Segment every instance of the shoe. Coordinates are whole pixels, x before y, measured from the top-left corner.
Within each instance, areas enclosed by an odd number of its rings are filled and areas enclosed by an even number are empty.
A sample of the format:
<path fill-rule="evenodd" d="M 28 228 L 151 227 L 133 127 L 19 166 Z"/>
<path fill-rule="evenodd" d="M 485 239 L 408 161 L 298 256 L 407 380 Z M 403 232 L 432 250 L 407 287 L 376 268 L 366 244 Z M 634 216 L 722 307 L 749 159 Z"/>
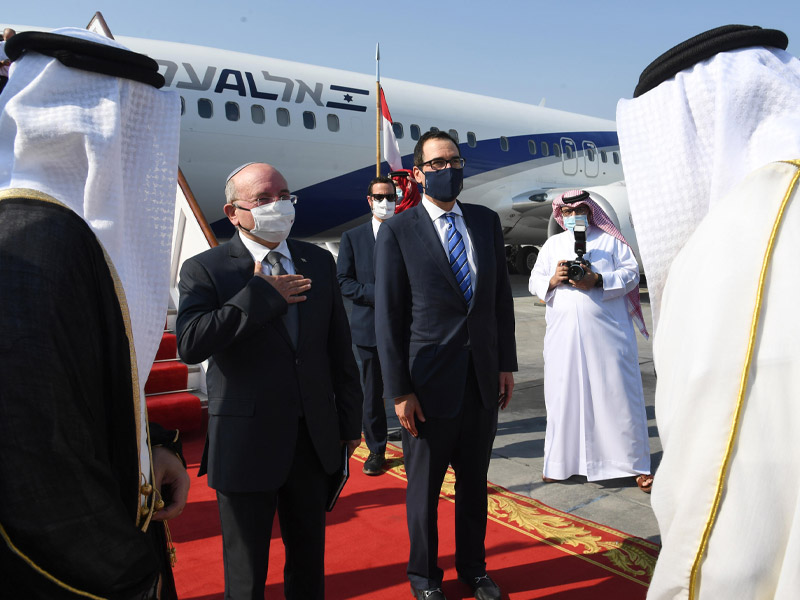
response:
<path fill-rule="evenodd" d="M 387 435 L 387 440 L 390 441 L 400 441 L 402 438 L 400 428 L 397 429 L 392 431 L 390 431 Z"/>
<path fill-rule="evenodd" d="M 640 490 L 646 493 L 651 493 L 653 483 L 654 479 L 652 475 L 648 474 L 643 474 L 636 477 L 636 483 Z"/>
<path fill-rule="evenodd" d="M 418 589 L 413 587 L 413 584 L 411 587 L 412 593 L 415 599 L 420 600 L 446 600 L 445 596 L 441 589 L 442 588 Z"/>
<path fill-rule="evenodd" d="M 485 573 L 483 576 L 470 578 L 458 577 L 461 581 L 470 587 L 476 600 L 501 600 L 501 591 L 498 585 Z"/>
<path fill-rule="evenodd" d="M 379 475 L 383 472 L 383 468 L 385 464 L 385 455 L 382 453 L 378 453 L 370 452 L 368 457 L 364 464 L 362 471 L 365 475 L 374 476 Z"/>

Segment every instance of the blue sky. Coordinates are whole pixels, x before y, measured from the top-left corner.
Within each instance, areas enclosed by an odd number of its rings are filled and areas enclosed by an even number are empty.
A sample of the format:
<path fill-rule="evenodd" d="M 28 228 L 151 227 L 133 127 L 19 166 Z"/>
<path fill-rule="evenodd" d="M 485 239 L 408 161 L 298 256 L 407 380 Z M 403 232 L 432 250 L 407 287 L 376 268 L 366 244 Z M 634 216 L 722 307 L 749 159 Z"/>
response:
<path fill-rule="evenodd" d="M 468 0 L 410 0 L 397 2 L 272 0 L 199 0 L 123 1 L 42 0 L 4 4 L 0 17 L 5 22 L 46 27 L 85 26 L 96 10 L 100 10 L 115 34 L 204 45 L 366 73 L 375 73 L 374 54 L 376 42 L 381 43 L 381 75 L 535 104 L 543 99 L 549 107 L 614 119 L 617 99 L 631 96 L 641 70 L 662 52 L 695 34 L 720 25 L 736 23 L 781 29 L 790 37 L 789 52 L 800 56 L 800 2 L 796 0 L 677 0 L 654 2 L 647 0 L 567 1 L 515 0 L 483 2 Z"/>

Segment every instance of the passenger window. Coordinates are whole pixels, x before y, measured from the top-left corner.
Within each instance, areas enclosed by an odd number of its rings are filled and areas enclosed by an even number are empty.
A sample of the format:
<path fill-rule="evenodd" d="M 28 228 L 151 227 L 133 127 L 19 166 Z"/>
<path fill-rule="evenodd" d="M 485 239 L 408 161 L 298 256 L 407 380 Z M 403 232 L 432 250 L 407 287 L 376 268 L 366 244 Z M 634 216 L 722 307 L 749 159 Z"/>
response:
<path fill-rule="evenodd" d="M 327 114 L 327 124 L 329 131 L 334 132 L 339 132 L 340 126 L 338 115 L 334 114 Z"/>
<path fill-rule="evenodd" d="M 499 137 L 500 142 L 500 146 L 502 151 L 507 151 L 509 150 L 509 146 L 507 138 L 503 136 Z"/>
<path fill-rule="evenodd" d="M 395 121 L 392 125 L 392 129 L 397 140 L 402 139 L 404 134 L 403 127 L 402 123 L 396 122 Z"/>
<path fill-rule="evenodd" d="M 565 150 L 566 158 L 568 159 L 572 159 L 574 155 L 573 153 L 573 149 L 571 145 L 566 145 Z"/>
<path fill-rule="evenodd" d="M 616 152 L 616 151 L 612 153 L 612 158 L 615 165 L 616 165 L 620 164 L 620 160 L 618 152 Z"/>
<path fill-rule="evenodd" d="M 440 131 L 439 128 L 435 127 L 431 127 L 429 131 L 434 132 L 438 132 Z"/>
<path fill-rule="evenodd" d="M 593 149 L 589 148 L 586 148 L 586 155 L 588 159 L 590 162 L 594 162 L 595 158 L 595 154 Z"/>
<path fill-rule="evenodd" d="M 553 153 L 555 157 L 560 157 L 561 155 L 561 147 L 559 143 L 554 143 L 553 146 Z"/>
<path fill-rule="evenodd" d="M 265 110 L 263 106 L 255 104 L 251 106 L 251 118 L 253 122 L 257 124 L 264 124 L 266 119 L 265 114 Z"/>
<path fill-rule="evenodd" d="M 420 136 L 420 129 L 419 125 L 415 124 L 411 124 L 410 127 L 410 135 L 413 140 L 419 140 Z"/>
<path fill-rule="evenodd" d="M 607 155 L 606 151 L 602 150 L 600 152 L 600 156 L 601 160 L 603 163 L 607 163 Z"/>
<path fill-rule="evenodd" d="M 541 152 L 542 156 L 546 157 L 550 155 L 550 151 L 548 143 L 544 141 L 540 143 Z"/>
<path fill-rule="evenodd" d="M 529 140 L 528 143 L 529 152 L 532 156 L 537 154 L 537 149 L 536 144 L 534 140 Z"/>
<path fill-rule="evenodd" d="M 303 121 L 305 129 L 315 129 L 316 123 L 315 114 L 311 111 L 303 111 Z"/>
<path fill-rule="evenodd" d="M 477 145 L 477 141 L 475 133 L 473 132 L 468 131 L 467 134 L 467 140 L 469 147 L 475 148 Z"/>
<path fill-rule="evenodd" d="M 232 102 L 226 102 L 225 107 L 226 118 L 230 121 L 238 121 L 240 117 L 240 112 L 238 103 Z"/>
<path fill-rule="evenodd" d="M 183 115 L 185 114 L 185 100 L 183 96 L 180 96 L 180 100 L 181 110 L 180 114 Z"/>
<path fill-rule="evenodd" d="M 451 129 L 450 128 L 449 133 L 456 143 L 457 145 L 459 142 L 459 136 L 457 131 L 453 129 Z"/>
<path fill-rule="evenodd" d="M 201 118 L 205 118 L 207 119 L 213 117 L 213 105 L 211 100 L 205 98 L 201 98 L 197 100 L 198 108 L 198 113 Z"/>
<path fill-rule="evenodd" d="M 276 119 L 279 126 L 286 127 L 290 125 L 290 115 L 289 111 L 285 108 L 276 108 Z"/>

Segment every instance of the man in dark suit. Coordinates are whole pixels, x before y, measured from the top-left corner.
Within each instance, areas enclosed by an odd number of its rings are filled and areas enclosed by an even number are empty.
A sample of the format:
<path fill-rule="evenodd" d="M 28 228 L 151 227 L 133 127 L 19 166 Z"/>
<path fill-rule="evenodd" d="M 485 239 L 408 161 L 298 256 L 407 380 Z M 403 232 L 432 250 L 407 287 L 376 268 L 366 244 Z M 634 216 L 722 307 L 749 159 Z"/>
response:
<path fill-rule="evenodd" d="M 437 565 L 438 541 L 437 508 L 439 492 L 449 463 L 456 473 L 456 567 L 460 579 L 469 585 L 478 600 L 500 599 L 500 588 L 487 576 L 484 544 L 487 514 L 487 470 L 497 426 L 498 409 L 507 406 L 513 392 L 513 371 L 517 370 L 512 297 L 507 273 L 503 238 L 497 214 L 487 208 L 455 202 L 462 187 L 464 161 L 454 140 L 444 132 L 428 132 L 419 139 L 414 152 L 414 177 L 424 188 L 423 202 L 382 225 L 376 241 L 376 270 L 375 307 L 378 350 L 383 369 L 385 396 L 392 399 L 403 429 L 403 447 L 408 478 L 407 513 L 411 552 L 407 571 L 416 599 L 445 599 L 441 589 L 443 572 Z"/>
<path fill-rule="evenodd" d="M 351 314 L 351 330 L 362 364 L 362 383 L 364 395 L 363 416 L 363 431 L 369 454 L 362 469 L 365 474 L 372 476 L 383 473 L 387 437 L 387 422 L 383 397 L 383 380 L 376 346 L 374 304 L 375 300 L 374 247 L 377 234 L 382 222 L 394 215 L 397 196 L 393 182 L 389 177 L 378 176 L 369 183 L 367 199 L 373 216 L 370 221 L 343 233 L 340 244 L 337 268 L 337 276 L 343 296 L 354 302 Z"/>
<path fill-rule="evenodd" d="M 346 314 L 335 278 L 335 265 L 331 254 L 315 245 L 286 239 L 294 219 L 295 196 L 291 195 L 285 178 L 271 165 L 253 162 L 234 171 L 227 182 L 225 213 L 238 231 L 229 242 L 185 261 L 181 274 L 177 333 L 180 356 L 189 364 L 208 360 L 209 426 L 200 475 L 207 471 L 209 485 L 217 491 L 223 538 L 226 598 L 263 600 L 273 517 L 277 508 L 286 555 L 284 586 L 286 598 L 307 600 L 324 598 L 324 542 L 325 510 L 329 476 L 341 467 L 342 444 L 347 443 L 350 453 L 359 445 L 362 398 Z"/>

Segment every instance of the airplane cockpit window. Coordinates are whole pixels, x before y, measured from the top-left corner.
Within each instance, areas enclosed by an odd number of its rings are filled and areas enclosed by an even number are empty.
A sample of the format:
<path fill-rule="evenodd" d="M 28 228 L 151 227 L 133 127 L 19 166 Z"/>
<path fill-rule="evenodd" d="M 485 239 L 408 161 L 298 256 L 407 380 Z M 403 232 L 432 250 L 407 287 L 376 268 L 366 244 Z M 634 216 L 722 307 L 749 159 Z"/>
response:
<path fill-rule="evenodd" d="M 276 108 L 276 119 L 279 126 L 286 127 L 290 125 L 290 115 L 289 111 L 285 108 Z"/>
<path fill-rule="evenodd" d="M 560 157 L 561 155 L 561 147 L 559 143 L 554 143 L 553 146 L 553 153 L 555 157 Z"/>
<path fill-rule="evenodd" d="M 201 118 L 205 118 L 207 119 L 213 117 L 213 105 L 211 100 L 205 98 L 201 98 L 197 100 L 198 109 L 198 113 Z"/>
<path fill-rule="evenodd" d="M 600 155 L 601 161 L 606 164 L 608 159 L 606 151 L 602 150 L 600 151 Z"/>
<path fill-rule="evenodd" d="M 549 146 L 547 142 L 541 141 L 540 145 L 542 156 L 546 157 L 549 156 L 550 152 Z"/>
<path fill-rule="evenodd" d="M 612 158 L 615 165 L 619 165 L 620 163 L 619 153 L 615 151 L 615 152 L 612 153 Z"/>
<path fill-rule="evenodd" d="M 475 148 L 477 145 L 477 140 L 476 135 L 474 132 L 468 131 L 467 134 L 467 142 L 469 146 L 470 147 Z"/>
<path fill-rule="evenodd" d="M 529 140 L 528 143 L 529 152 L 532 156 L 537 154 L 537 149 L 536 144 L 534 140 Z"/>
<path fill-rule="evenodd" d="M 230 121 L 238 121 L 240 117 L 240 112 L 238 103 L 232 102 L 226 102 L 225 107 L 226 118 Z"/>
<path fill-rule="evenodd" d="M 402 139 L 404 134 L 403 127 L 402 123 L 397 122 L 393 122 L 395 123 L 392 123 L 392 129 L 397 140 Z"/>
<path fill-rule="evenodd" d="M 334 132 L 339 132 L 340 126 L 338 115 L 334 114 L 327 114 L 327 124 L 329 131 Z"/>
<path fill-rule="evenodd" d="M 303 111 L 303 121 L 305 129 L 315 129 L 316 125 L 316 121 L 315 114 L 311 111 Z"/>
<path fill-rule="evenodd" d="M 260 105 L 255 104 L 251 106 L 251 117 L 253 122 L 257 124 L 264 124 L 266 119 L 265 115 L 265 111 L 264 107 Z"/>
<path fill-rule="evenodd" d="M 419 125 L 415 124 L 411 124 L 410 127 L 410 134 L 412 139 L 415 140 L 419 140 L 420 136 L 420 129 Z"/>
<path fill-rule="evenodd" d="M 181 112 L 180 114 L 183 115 L 185 114 L 185 100 L 183 96 L 180 96 Z"/>
<path fill-rule="evenodd" d="M 509 149 L 509 143 L 507 138 L 501 135 L 500 140 L 500 146 L 502 151 L 508 151 Z"/>
<path fill-rule="evenodd" d="M 453 129 L 451 129 L 448 131 L 451 136 L 456 142 L 457 145 L 459 142 L 459 136 L 457 131 Z"/>

